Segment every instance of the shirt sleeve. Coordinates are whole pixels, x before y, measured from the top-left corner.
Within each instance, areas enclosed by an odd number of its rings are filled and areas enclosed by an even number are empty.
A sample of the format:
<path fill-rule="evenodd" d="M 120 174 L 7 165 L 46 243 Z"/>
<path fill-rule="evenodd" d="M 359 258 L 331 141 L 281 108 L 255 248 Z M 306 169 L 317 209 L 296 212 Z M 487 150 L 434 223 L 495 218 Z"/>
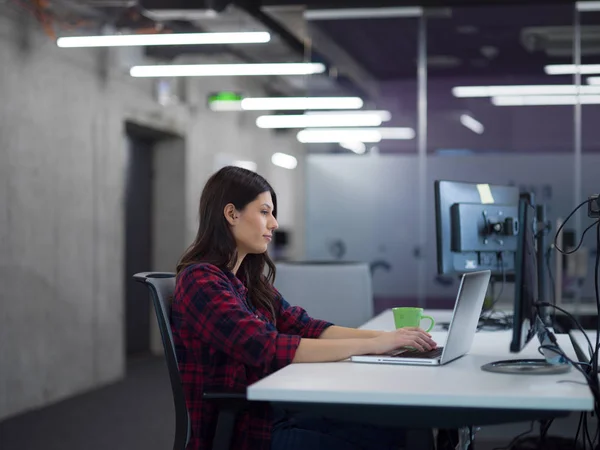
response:
<path fill-rule="evenodd" d="M 203 342 L 241 362 L 246 365 L 260 369 L 265 375 L 273 372 L 291 363 L 300 343 L 300 336 L 282 333 L 255 316 L 241 304 L 225 274 L 215 266 L 208 264 L 202 264 L 190 268 L 181 273 L 178 281 L 180 301 L 184 302 L 185 320 Z"/>
<path fill-rule="evenodd" d="M 304 338 L 319 338 L 325 329 L 334 324 L 318 319 L 311 318 L 303 308 L 296 306 L 291 306 L 278 291 L 274 288 L 277 294 L 276 301 L 276 312 L 278 309 L 277 327 L 280 332 L 292 335 L 298 335 Z"/>

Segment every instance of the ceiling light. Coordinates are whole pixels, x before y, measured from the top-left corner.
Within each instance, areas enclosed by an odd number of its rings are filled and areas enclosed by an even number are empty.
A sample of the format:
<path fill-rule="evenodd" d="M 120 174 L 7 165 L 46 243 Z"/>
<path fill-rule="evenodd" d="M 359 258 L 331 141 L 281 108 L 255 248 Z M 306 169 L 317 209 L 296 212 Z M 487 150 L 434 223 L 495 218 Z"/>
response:
<path fill-rule="evenodd" d="M 600 86 L 579 86 L 570 84 L 568 85 L 511 85 L 489 86 L 459 86 L 452 89 L 453 96 L 461 98 L 486 97 L 512 95 L 574 95 L 578 93 L 586 95 L 591 94 L 600 94 Z"/>
<path fill-rule="evenodd" d="M 570 64 L 557 64 L 555 65 L 546 65 L 544 69 L 547 75 L 568 75 L 576 73 L 576 65 Z M 600 74 L 600 64 L 583 64 L 579 66 L 579 73 L 584 74 Z"/>
<path fill-rule="evenodd" d="M 364 130 L 366 129 L 317 129 L 307 129 L 300 131 L 297 135 L 298 141 L 302 143 L 330 143 L 353 142 L 366 142 L 373 143 L 380 142 L 382 138 L 381 133 L 376 129 Z"/>
<path fill-rule="evenodd" d="M 576 2 L 576 6 L 577 10 L 581 12 L 590 11 L 600 11 L 600 1 L 578 1 L 580 2 Z"/>
<path fill-rule="evenodd" d="M 360 127 L 379 126 L 382 122 L 382 114 L 376 111 L 372 112 L 368 111 L 354 111 L 350 113 L 317 113 L 298 115 L 281 115 L 261 116 L 257 118 L 256 123 L 259 128 L 299 128 L 332 127 Z"/>
<path fill-rule="evenodd" d="M 364 142 L 360 142 L 356 141 L 354 142 L 340 142 L 339 144 L 341 147 L 351 151 L 357 154 L 364 154 L 366 151 L 366 146 Z"/>
<path fill-rule="evenodd" d="M 346 115 L 344 116 L 361 115 L 367 113 L 371 115 L 376 115 L 380 118 L 382 122 L 386 122 L 390 120 L 392 116 L 390 112 L 385 110 L 361 110 L 359 111 L 309 111 L 305 112 L 305 115 L 316 115 L 323 116 L 332 115 L 339 116 Z"/>
<path fill-rule="evenodd" d="M 131 68 L 130 73 L 134 77 L 182 77 L 186 76 L 190 77 L 213 76 L 250 76 L 305 75 L 323 73 L 326 69 L 324 65 L 320 63 L 268 63 L 264 64 L 210 64 L 188 65 L 163 65 L 135 66 Z"/>
<path fill-rule="evenodd" d="M 299 132 L 296 138 L 303 143 L 331 143 L 352 142 L 375 143 L 379 142 L 383 139 L 402 140 L 407 140 L 415 138 L 415 131 L 411 128 L 373 128 L 351 129 L 342 129 L 331 128 L 327 129 L 306 129 Z"/>
<path fill-rule="evenodd" d="M 574 105 L 578 103 L 585 104 L 600 104 L 600 95 L 571 96 L 567 95 L 561 96 L 556 96 L 552 95 L 548 96 L 541 95 L 539 96 L 497 96 L 491 98 L 492 103 L 497 106 L 530 106 L 553 105 Z"/>
<path fill-rule="evenodd" d="M 189 45 L 232 44 L 268 43 L 271 38 L 269 32 L 226 32 L 224 33 L 182 33 L 160 34 L 120 35 L 85 36 L 63 37 L 57 39 L 57 46 L 65 48 L 90 47 L 144 46 Z"/>
<path fill-rule="evenodd" d="M 379 8 L 349 8 L 327 9 L 322 9 L 308 10 L 303 13 L 306 20 L 337 20 L 360 19 L 388 18 L 395 17 L 420 17 L 423 13 L 423 8 L 419 7 L 383 7 Z"/>
<path fill-rule="evenodd" d="M 472 117 L 466 114 L 464 114 L 460 116 L 460 120 L 461 124 L 472 131 L 477 134 L 483 134 L 484 130 L 484 128 L 483 124 Z"/>
<path fill-rule="evenodd" d="M 287 169 L 295 169 L 297 166 L 297 160 L 294 156 L 283 153 L 277 153 L 272 154 L 271 161 L 274 165 Z"/>
<path fill-rule="evenodd" d="M 600 77 L 588 77 L 587 79 L 587 83 L 591 85 L 600 85 Z"/>
<path fill-rule="evenodd" d="M 210 110 L 219 112 L 242 111 L 241 101 L 216 100 L 209 103 L 209 108 Z"/>
<path fill-rule="evenodd" d="M 384 128 L 379 128 L 377 129 L 381 135 L 382 139 L 387 140 L 410 140 L 415 138 L 415 132 L 412 128 L 404 127 L 386 127 Z"/>
<path fill-rule="evenodd" d="M 253 161 L 241 160 L 235 160 L 237 161 L 233 161 L 232 165 L 238 167 L 246 169 L 255 172 L 257 171 L 257 163 Z"/>
<path fill-rule="evenodd" d="M 274 97 L 270 98 L 246 98 L 241 101 L 241 108 L 244 110 L 261 110 L 268 111 L 285 110 L 289 111 L 296 110 L 318 110 L 329 109 L 333 110 L 342 109 L 360 109 L 363 105 L 363 100 L 358 97 Z"/>

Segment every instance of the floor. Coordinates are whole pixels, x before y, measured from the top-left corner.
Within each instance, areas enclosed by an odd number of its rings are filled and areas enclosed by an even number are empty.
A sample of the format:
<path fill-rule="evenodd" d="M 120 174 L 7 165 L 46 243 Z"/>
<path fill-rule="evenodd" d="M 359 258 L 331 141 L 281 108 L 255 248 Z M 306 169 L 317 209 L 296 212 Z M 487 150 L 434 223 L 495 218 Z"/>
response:
<path fill-rule="evenodd" d="M 37 411 L 24 414 L 0 423 L 0 450 L 130 450 L 134 449 L 155 450 L 167 450 L 172 448 L 174 429 L 174 412 L 169 381 L 164 359 L 153 357 L 128 363 L 127 376 L 123 381 L 101 389 L 75 397 Z"/>

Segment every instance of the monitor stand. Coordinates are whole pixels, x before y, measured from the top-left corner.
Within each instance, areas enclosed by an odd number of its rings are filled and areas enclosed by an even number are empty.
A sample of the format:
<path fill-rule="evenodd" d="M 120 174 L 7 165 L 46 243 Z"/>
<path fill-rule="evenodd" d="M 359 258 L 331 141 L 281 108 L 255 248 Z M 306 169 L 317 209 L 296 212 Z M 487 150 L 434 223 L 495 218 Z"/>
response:
<path fill-rule="evenodd" d="M 486 364 L 481 367 L 482 370 L 497 373 L 520 374 L 561 374 L 571 371 L 571 365 L 567 362 L 563 356 L 549 349 L 542 349 L 545 359 L 521 359 L 498 361 Z M 547 330 L 539 316 L 536 319 L 535 329 L 540 345 L 546 346 L 550 346 L 554 345 L 551 340 Z"/>

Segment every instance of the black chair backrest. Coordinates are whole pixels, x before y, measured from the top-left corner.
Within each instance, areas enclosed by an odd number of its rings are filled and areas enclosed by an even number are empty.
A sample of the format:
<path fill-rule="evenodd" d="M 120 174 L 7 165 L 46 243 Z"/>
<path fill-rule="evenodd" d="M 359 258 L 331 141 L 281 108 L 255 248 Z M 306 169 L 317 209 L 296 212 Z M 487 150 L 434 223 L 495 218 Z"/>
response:
<path fill-rule="evenodd" d="M 148 286 L 158 323 L 171 383 L 176 416 L 176 429 L 173 450 L 184 450 L 189 440 L 191 430 L 190 421 L 178 367 L 172 333 L 170 325 L 170 303 L 174 293 L 176 279 L 174 273 L 156 272 L 147 272 L 134 275 L 134 279 Z"/>

